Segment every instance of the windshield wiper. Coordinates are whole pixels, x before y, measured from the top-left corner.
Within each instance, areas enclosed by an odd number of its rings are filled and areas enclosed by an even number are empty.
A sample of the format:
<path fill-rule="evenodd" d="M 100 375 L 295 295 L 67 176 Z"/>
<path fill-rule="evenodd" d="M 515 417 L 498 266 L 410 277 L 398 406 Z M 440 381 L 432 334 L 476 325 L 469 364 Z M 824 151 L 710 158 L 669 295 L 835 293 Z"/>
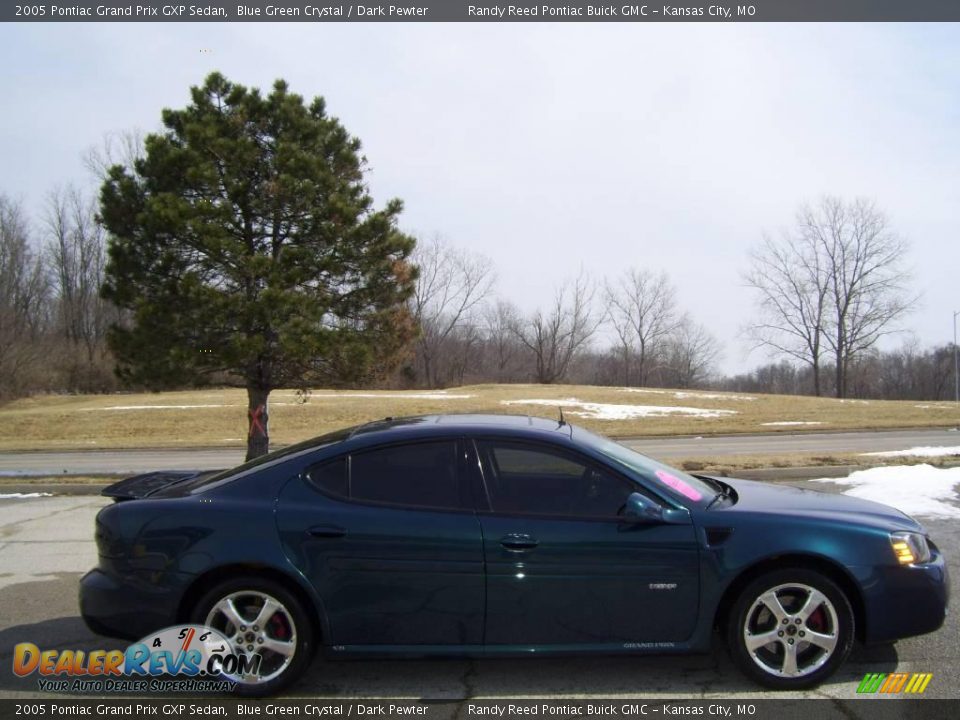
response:
<path fill-rule="evenodd" d="M 720 488 L 718 493 L 714 497 L 706 506 L 704 510 L 709 510 L 713 505 L 722 499 L 729 499 L 732 497 L 726 486 L 719 482 L 712 479 L 709 479 L 718 487 Z"/>

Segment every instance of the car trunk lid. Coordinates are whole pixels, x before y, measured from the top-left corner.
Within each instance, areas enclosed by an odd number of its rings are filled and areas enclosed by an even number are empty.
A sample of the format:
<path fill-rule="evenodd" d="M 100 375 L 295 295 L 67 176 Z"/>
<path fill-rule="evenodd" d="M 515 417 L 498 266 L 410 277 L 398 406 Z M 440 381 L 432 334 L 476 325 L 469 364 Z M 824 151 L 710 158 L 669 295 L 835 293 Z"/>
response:
<path fill-rule="evenodd" d="M 194 478 L 206 473 L 199 471 L 189 471 L 159 471 L 141 474 L 124 479 L 105 488 L 101 492 L 102 496 L 113 498 L 117 502 L 128 500 L 145 498 L 167 487 Z"/>

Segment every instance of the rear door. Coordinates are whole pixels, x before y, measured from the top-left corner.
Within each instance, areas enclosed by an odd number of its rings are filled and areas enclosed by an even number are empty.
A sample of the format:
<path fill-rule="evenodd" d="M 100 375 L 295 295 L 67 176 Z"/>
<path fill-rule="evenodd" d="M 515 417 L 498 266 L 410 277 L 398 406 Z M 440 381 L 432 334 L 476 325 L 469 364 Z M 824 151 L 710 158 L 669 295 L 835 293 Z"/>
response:
<path fill-rule="evenodd" d="M 695 626 L 699 597 L 699 554 L 693 524 L 628 524 L 620 514 L 629 494 L 642 489 L 622 475 L 586 457 L 547 445 L 491 439 L 477 441 L 488 511 L 480 513 L 487 570 L 487 645 L 597 645 L 681 642 L 690 636 Z"/>
<path fill-rule="evenodd" d="M 282 540 L 289 557 L 317 589 L 323 601 L 331 630 L 326 645 L 473 645 L 482 643 L 485 594 L 480 529 L 467 484 L 462 481 L 464 443 L 456 438 L 389 445 L 361 451 L 310 467 L 301 478 L 287 485 L 279 498 L 277 517 Z"/>

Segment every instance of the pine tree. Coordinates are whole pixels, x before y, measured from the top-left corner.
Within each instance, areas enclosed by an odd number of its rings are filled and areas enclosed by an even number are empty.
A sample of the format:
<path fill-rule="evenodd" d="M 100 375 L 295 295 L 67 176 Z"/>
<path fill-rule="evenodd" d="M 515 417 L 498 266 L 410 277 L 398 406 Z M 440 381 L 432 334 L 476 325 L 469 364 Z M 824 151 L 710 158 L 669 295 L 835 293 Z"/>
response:
<path fill-rule="evenodd" d="M 109 234 L 109 259 L 102 295 L 126 312 L 127 320 L 112 327 L 108 338 L 123 379 L 155 389 L 204 384 L 214 378 L 246 387 L 248 398 L 248 459 L 267 453 L 269 444 L 267 402 L 272 389 L 314 383 L 358 383 L 391 369 L 416 333 L 406 308 L 417 273 L 408 260 L 415 241 L 396 228 L 402 203 L 395 199 L 376 211 L 364 180 L 366 161 L 360 154 L 360 142 L 327 114 L 322 97 L 307 105 L 280 80 L 267 97 L 214 73 L 191 91 L 192 101 L 185 109 L 163 111 L 163 132 L 146 137 L 144 155 L 129 167 L 113 166 L 101 190 L 101 220 Z"/>

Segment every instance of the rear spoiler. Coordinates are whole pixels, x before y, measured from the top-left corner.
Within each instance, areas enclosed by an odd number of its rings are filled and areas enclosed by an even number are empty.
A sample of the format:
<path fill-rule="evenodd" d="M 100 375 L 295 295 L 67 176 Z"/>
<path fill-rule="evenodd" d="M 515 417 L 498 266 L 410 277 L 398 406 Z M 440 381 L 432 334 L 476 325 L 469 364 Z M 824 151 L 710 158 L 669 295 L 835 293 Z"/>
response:
<path fill-rule="evenodd" d="M 102 496 L 114 498 L 117 502 L 127 500 L 145 498 L 166 487 L 194 478 L 206 473 L 199 471 L 159 471 L 136 475 L 122 480 L 107 487 L 100 492 Z"/>

